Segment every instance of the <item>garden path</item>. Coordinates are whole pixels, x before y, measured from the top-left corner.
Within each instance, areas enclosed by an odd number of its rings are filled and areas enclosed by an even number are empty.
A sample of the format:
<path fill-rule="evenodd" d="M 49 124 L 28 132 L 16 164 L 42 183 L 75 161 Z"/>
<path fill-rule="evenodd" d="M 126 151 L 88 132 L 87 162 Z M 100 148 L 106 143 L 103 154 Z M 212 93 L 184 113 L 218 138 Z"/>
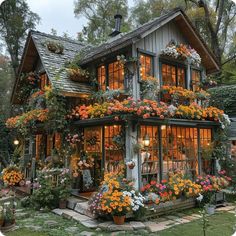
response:
<path fill-rule="evenodd" d="M 160 217 L 150 220 L 144 222 L 138 221 L 133 221 L 127 222 L 123 225 L 118 225 L 120 226 L 115 225 L 112 221 L 103 221 L 94 219 L 87 209 L 87 201 L 79 200 L 75 198 L 71 198 L 68 202 L 67 207 L 70 209 L 54 209 L 52 212 L 65 218 L 69 219 L 73 219 L 81 224 L 86 227 L 95 230 L 102 230 L 110 232 L 114 232 L 119 231 L 123 232 L 137 230 L 147 230 L 152 233 L 161 231 L 172 227 L 178 225 L 188 223 L 201 218 L 201 214 L 197 212 L 193 212 L 189 211 L 184 213 L 173 213 L 173 215 L 169 215 Z M 216 211 L 226 211 L 231 213 L 235 213 L 235 206 L 230 204 L 226 206 L 217 208 Z"/>

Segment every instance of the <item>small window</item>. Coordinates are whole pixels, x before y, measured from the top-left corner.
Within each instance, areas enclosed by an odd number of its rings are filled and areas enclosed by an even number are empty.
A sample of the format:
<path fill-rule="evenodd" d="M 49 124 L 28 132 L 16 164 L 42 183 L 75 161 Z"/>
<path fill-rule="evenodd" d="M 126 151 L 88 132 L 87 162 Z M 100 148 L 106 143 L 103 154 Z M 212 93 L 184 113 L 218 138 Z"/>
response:
<path fill-rule="evenodd" d="M 98 66 L 97 72 L 98 80 L 99 88 L 104 91 L 106 90 L 106 70 L 104 65 L 103 65 L 99 67 Z"/>
<path fill-rule="evenodd" d="M 49 86 L 50 84 L 50 83 L 46 74 L 47 73 L 43 74 L 40 76 L 40 89 L 44 91 L 45 90 L 45 86 Z"/>
<path fill-rule="evenodd" d="M 198 90 L 199 90 L 201 79 L 201 72 L 198 70 L 192 69 L 191 74 L 191 88 L 194 92 Z"/>
<path fill-rule="evenodd" d="M 124 89 L 124 68 L 123 64 L 120 64 L 117 60 L 116 62 L 110 63 L 108 66 L 108 85 L 109 89 L 113 90 L 118 89 Z"/>
<path fill-rule="evenodd" d="M 185 88 L 186 88 L 186 80 L 185 82 L 186 75 L 186 71 L 184 67 L 174 65 L 165 63 L 163 63 L 162 66 L 162 83 L 163 85 L 174 86 L 179 86 Z"/>
<path fill-rule="evenodd" d="M 153 60 L 152 56 L 145 54 L 141 54 L 140 57 L 140 67 L 139 69 L 140 77 L 142 80 L 146 80 L 149 76 L 153 76 Z"/>

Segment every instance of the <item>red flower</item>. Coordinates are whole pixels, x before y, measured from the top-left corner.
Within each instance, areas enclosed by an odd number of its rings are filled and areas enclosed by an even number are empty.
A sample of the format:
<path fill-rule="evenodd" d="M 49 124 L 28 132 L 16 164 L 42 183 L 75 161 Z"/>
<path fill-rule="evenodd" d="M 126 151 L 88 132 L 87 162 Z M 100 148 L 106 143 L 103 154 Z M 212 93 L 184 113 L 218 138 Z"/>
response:
<path fill-rule="evenodd" d="M 152 185 L 156 185 L 157 182 L 153 180 L 149 183 Z"/>

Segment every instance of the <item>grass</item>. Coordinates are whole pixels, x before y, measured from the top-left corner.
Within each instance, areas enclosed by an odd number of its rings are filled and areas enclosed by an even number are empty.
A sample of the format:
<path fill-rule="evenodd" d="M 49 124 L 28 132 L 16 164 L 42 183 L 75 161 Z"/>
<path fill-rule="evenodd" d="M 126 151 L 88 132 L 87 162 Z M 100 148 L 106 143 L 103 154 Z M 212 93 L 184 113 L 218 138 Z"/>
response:
<path fill-rule="evenodd" d="M 50 212 L 42 213 L 44 212 L 38 212 L 30 209 L 26 210 L 24 208 L 23 213 L 27 213 L 26 217 L 21 217 L 19 216 L 16 220 L 16 225 L 20 228 L 16 230 L 9 232 L 4 235 L 9 236 L 66 236 L 79 235 L 80 232 L 85 231 L 90 231 L 90 230 L 73 220 L 71 220 L 65 219 Z M 77 228 L 76 232 L 70 232 L 65 230 L 69 228 L 70 227 L 75 227 Z M 51 225 L 45 224 L 45 221 L 54 221 L 58 223 L 54 225 Z"/>
<path fill-rule="evenodd" d="M 206 235 L 209 236 L 230 236 L 234 233 L 233 229 L 236 223 L 236 218 L 233 213 L 224 212 L 221 212 L 217 213 L 212 216 L 208 217 L 209 222 L 209 226 L 208 226 Z M 202 222 L 201 220 L 197 220 L 189 223 L 184 224 L 175 226 L 166 230 L 162 231 L 157 235 L 161 236 L 201 236 L 203 235 L 202 226 Z"/>
<path fill-rule="evenodd" d="M 93 231 L 95 235 L 105 236 L 106 235 L 112 235 L 108 232 L 99 232 L 99 233 L 87 228 L 76 222 L 72 220 L 65 219 L 50 212 L 43 213 L 28 209 L 28 210 L 25 209 L 22 211 L 28 214 L 24 217 L 18 217 L 16 222 L 17 222 L 18 229 L 14 231 L 4 234 L 7 236 L 73 236 L 78 236 L 83 231 L 87 231 L 91 232 Z M 233 229 L 236 224 L 236 218 L 233 213 L 225 212 L 216 212 L 213 216 L 207 217 L 209 221 L 209 225 L 206 236 L 231 236 L 233 233 Z M 145 234 L 138 231 L 132 233 L 118 234 L 124 236 L 130 235 L 134 235 L 139 236 L 145 235 L 172 236 L 203 236 L 202 227 L 202 221 L 203 220 L 199 219 L 186 224 L 176 225 L 171 228 L 162 231 L 157 233 L 151 233 Z M 199 209 L 192 209 L 184 211 L 185 214 L 189 214 L 198 213 Z M 49 225 L 45 224 L 45 221 L 55 221 L 58 223 L 55 225 Z M 72 232 L 66 231 L 70 227 L 75 227 L 76 231 Z"/>
<path fill-rule="evenodd" d="M 13 231 L 6 234 L 8 236 L 47 236 L 48 234 L 40 232 L 32 232 L 32 230 L 26 229 L 18 229 L 20 230 Z"/>

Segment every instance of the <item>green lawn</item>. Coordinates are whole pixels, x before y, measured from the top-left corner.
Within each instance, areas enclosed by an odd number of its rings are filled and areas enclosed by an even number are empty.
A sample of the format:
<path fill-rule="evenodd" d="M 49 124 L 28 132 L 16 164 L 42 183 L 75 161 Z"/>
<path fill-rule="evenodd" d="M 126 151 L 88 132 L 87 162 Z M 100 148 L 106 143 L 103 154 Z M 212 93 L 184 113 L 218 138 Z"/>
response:
<path fill-rule="evenodd" d="M 209 226 L 207 229 L 207 236 L 232 236 L 233 232 L 233 229 L 236 224 L 236 218 L 233 213 L 223 212 L 219 212 L 214 215 L 207 218 L 209 221 Z M 195 220 L 197 221 L 193 221 L 193 222 L 175 226 L 169 229 L 165 230 L 158 234 L 160 236 L 201 236 L 203 235 L 202 226 L 202 221 L 200 220 Z"/>
<path fill-rule="evenodd" d="M 82 231 L 87 231 L 92 232 L 92 230 L 88 229 L 74 221 L 65 219 L 49 212 L 47 213 L 43 213 L 30 210 L 23 210 L 29 214 L 25 217 L 19 217 L 17 220 L 17 226 L 20 227 L 16 230 L 5 234 L 7 236 L 73 236 L 79 236 Z M 210 225 L 207 230 L 207 236 L 231 236 L 233 233 L 233 229 L 236 224 L 236 218 L 233 213 L 223 212 L 217 212 L 215 215 L 208 217 L 209 223 Z M 144 234 L 140 232 L 120 234 L 121 235 L 134 235 L 138 236 L 141 235 L 156 236 L 154 235 L 163 236 L 203 236 L 202 227 L 202 223 L 201 218 L 200 220 L 196 220 L 190 223 L 174 226 L 166 230 L 156 233 L 148 233 Z M 105 232 L 95 232 L 94 230 L 95 235 L 105 236 L 106 235 L 111 235 L 111 233 Z M 53 221 L 58 224 L 53 225 L 49 225 L 44 222 Z M 185 211 L 192 214 L 195 210 Z M 67 229 L 74 229 L 73 232 L 69 230 Z"/>

